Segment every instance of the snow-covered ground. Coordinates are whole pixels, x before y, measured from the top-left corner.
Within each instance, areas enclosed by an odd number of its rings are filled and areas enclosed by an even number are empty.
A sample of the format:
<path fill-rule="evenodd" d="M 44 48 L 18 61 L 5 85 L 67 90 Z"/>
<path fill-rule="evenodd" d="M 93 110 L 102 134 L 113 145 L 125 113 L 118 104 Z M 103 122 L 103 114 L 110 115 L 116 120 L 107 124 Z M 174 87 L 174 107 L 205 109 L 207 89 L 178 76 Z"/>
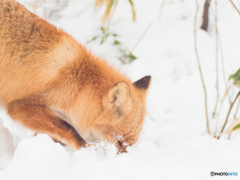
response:
<path fill-rule="evenodd" d="M 8 116 L 4 110 L 0 110 L 0 180 L 73 180 L 77 179 L 142 180 L 164 179 L 168 180 L 175 179 L 240 179 L 240 134 L 237 130 L 231 137 L 230 141 L 225 138 L 218 140 L 207 134 L 204 107 L 204 95 L 197 64 L 194 48 L 194 20 L 196 5 L 194 0 L 166 0 L 159 20 L 159 13 L 162 0 L 133 0 L 136 9 L 137 21 L 132 23 L 131 8 L 127 0 L 120 0 L 111 22 L 110 31 L 119 35 L 119 40 L 131 50 L 149 24 L 152 23 L 146 34 L 133 52 L 138 59 L 127 65 L 122 65 L 117 58 L 118 53 L 111 37 L 102 46 L 98 40 L 88 43 L 93 37 L 101 34 L 100 28 L 103 9 L 96 11 L 94 7 L 95 0 L 70 0 L 68 6 L 52 17 L 49 21 L 69 33 L 81 43 L 86 45 L 92 52 L 107 59 L 109 63 L 125 72 L 134 81 L 146 75 L 151 75 L 153 79 L 147 99 L 147 113 L 141 136 L 136 144 L 127 149 L 128 153 L 116 155 L 116 151 L 113 145 L 106 145 L 106 151 L 89 148 L 77 151 L 54 142 L 46 135 L 38 135 L 34 137 L 32 132 L 14 123 Z M 219 0 L 218 5 L 218 27 L 221 40 L 225 71 L 225 78 L 240 68 L 240 17 L 228 0 Z M 214 108 L 216 95 L 215 34 L 214 18 L 210 9 L 210 20 L 208 33 L 200 29 L 204 0 L 199 0 L 200 7 L 197 22 L 197 44 L 208 95 L 208 107 L 211 133 L 215 131 L 216 121 L 210 118 Z M 226 99 L 219 117 L 218 130 L 220 129 L 225 119 L 229 105 Z M 225 91 L 222 72 L 223 68 L 219 60 L 219 90 L 222 98 Z M 225 177 L 211 177 L 210 172 L 237 172 L 239 176 Z M 33 8 L 29 4 L 33 0 L 17 0 L 33 12 Z M 37 11 L 37 15 L 44 16 L 43 8 L 39 7 Z M 237 88 L 230 92 L 234 97 L 238 90 Z M 233 112 L 229 117 L 229 122 L 233 121 Z M 236 5 L 240 9 L 239 2 L 235 0 Z"/>

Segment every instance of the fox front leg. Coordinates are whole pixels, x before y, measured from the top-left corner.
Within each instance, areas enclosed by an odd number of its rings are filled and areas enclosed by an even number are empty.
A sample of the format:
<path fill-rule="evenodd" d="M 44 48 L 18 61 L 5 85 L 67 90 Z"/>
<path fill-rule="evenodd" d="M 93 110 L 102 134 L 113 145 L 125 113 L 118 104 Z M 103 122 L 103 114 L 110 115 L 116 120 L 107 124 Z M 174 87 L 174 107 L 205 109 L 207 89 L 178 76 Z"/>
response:
<path fill-rule="evenodd" d="M 7 111 L 10 116 L 13 120 L 30 129 L 36 132 L 37 133 L 45 133 L 49 135 L 50 137 L 54 139 L 70 146 L 76 149 L 80 149 L 82 147 L 86 147 L 86 143 L 73 127 L 54 114 L 43 105 L 39 105 L 37 104 L 31 103 L 31 101 L 24 99 L 20 100 L 18 100 L 11 102 L 7 105 Z"/>

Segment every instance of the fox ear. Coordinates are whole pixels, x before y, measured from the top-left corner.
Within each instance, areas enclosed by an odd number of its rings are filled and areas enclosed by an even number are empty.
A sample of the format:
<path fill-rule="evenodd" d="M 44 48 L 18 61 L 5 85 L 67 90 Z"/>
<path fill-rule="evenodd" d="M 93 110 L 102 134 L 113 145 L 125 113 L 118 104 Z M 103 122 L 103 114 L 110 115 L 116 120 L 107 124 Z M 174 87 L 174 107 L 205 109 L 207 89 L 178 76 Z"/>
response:
<path fill-rule="evenodd" d="M 145 90 L 146 91 L 148 89 L 151 82 L 151 78 L 152 80 L 151 76 L 146 76 L 137 81 L 132 84 L 137 88 L 141 90 Z"/>
<path fill-rule="evenodd" d="M 115 85 L 108 91 L 107 100 L 108 107 L 111 109 L 115 107 L 116 108 L 119 110 L 119 108 L 124 107 L 122 106 L 128 105 L 129 101 L 131 97 L 131 94 L 129 86 L 126 82 L 119 82 L 119 83 Z"/>

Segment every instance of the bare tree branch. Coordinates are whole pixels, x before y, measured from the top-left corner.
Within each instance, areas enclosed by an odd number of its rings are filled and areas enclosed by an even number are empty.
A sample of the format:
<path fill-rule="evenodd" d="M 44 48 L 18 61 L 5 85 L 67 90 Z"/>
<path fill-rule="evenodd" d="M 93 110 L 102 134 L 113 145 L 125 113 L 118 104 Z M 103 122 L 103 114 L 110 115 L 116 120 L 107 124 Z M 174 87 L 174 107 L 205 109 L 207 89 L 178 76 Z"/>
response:
<path fill-rule="evenodd" d="M 150 23 L 139 39 L 133 48 L 129 53 L 124 59 L 122 62 L 123 65 L 127 59 L 131 54 L 137 46 L 142 39 L 143 37 L 146 33 L 152 24 L 153 23 Z"/>
<path fill-rule="evenodd" d="M 215 34 L 216 38 L 215 36 L 216 42 L 216 88 L 217 94 L 215 106 L 213 113 L 213 117 L 214 119 L 215 115 L 217 108 L 219 98 L 219 94 L 218 79 L 219 74 L 218 67 L 218 36 L 217 21 L 217 0 L 215 0 Z"/>
<path fill-rule="evenodd" d="M 223 53 L 221 39 L 219 33 L 218 27 L 216 23 L 215 25 L 216 25 L 215 27 L 218 33 L 217 32 L 219 45 L 221 57 L 222 70 L 224 82 L 226 89 L 226 90 L 230 88 L 228 87 L 225 75 L 225 70 L 224 66 L 225 68 L 224 64 Z M 210 3 L 211 0 L 208 0 L 212 14 L 216 20 L 216 17 L 213 9 Z M 229 94 L 227 94 L 229 102 L 229 104 L 231 104 L 231 100 Z"/>
<path fill-rule="evenodd" d="M 203 87 L 204 91 L 205 101 L 205 110 L 206 120 L 207 130 L 208 134 L 210 134 L 209 125 L 208 117 L 207 102 L 207 95 L 205 85 L 203 78 L 201 67 L 198 53 L 197 48 L 196 32 L 196 23 L 197 15 L 199 8 L 198 1 L 196 0 L 196 6 L 197 6 L 195 15 L 194 24 L 194 39 L 195 49 L 196 57 L 198 64 L 200 74 Z"/>
<path fill-rule="evenodd" d="M 230 85 L 229 89 L 226 89 L 225 93 L 222 100 L 221 99 L 220 107 L 217 114 L 215 115 L 217 115 L 216 118 L 216 125 L 214 135 L 215 138 L 218 130 L 218 126 L 217 126 L 219 119 L 219 115 L 222 109 L 222 108 L 224 101 L 228 94 L 228 92 L 231 86 Z"/>
<path fill-rule="evenodd" d="M 164 5 L 166 1 L 167 0 L 163 0 L 160 7 L 159 16 L 159 21 L 160 21 L 163 9 Z"/>
<path fill-rule="evenodd" d="M 233 6 L 239 14 L 240 16 L 240 12 L 232 1 L 233 0 L 229 0 L 232 4 Z"/>
<path fill-rule="evenodd" d="M 232 109 L 232 108 L 235 103 L 237 99 L 240 94 L 240 91 L 239 91 L 236 96 L 234 100 L 231 104 L 227 115 L 223 126 L 220 132 L 221 135 L 222 131 L 223 132 L 228 120 L 228 118 Z M 217 137 L 218 140 L 220 137 L 220 135 Z"/>
<path fill-rule="evenodd" d="M 234 119 L 236 119 L 239 107 L 240 103 L 240 98 L 238 102 L 238 103 L 235 114 L 234 115 Z"/>

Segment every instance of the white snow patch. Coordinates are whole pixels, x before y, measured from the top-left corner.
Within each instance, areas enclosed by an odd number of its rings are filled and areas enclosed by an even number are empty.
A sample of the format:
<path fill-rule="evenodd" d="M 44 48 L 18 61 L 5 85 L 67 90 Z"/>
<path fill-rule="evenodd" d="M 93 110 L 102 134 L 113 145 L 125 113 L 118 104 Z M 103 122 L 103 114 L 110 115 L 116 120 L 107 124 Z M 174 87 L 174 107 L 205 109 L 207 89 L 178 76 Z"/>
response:
<path fill-rule="evenodd" d="M 62 146 L 58 143 L 54 143 L 50 137 L 46 135 L 38 135 L 35 137 L 25 139 L 20 142 L 14 154 L 12 161 L 6 170 L 9 177 L 13 180 L 32 180 L 30 179 L 41 180 L 53 176 L 58 173 L 64 170 L 68 165 L 70 161 L 70 156 Z"/>

